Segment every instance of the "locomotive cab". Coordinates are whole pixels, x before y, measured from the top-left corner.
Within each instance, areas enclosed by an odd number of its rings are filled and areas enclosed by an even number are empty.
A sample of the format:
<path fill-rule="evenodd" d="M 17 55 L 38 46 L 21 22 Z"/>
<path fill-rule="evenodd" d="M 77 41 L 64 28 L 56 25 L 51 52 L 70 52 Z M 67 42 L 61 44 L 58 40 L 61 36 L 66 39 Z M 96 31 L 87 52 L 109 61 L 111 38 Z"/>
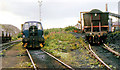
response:
<path fill-rule="evenodd" d="M 44 46 L 44 40 L 43 31 L 42 24 L 40 22 L 34 21 L 28 21 L 30 22 L 25 22 L 23 25 L 22 30 L 23 38 L 22 43 L 23 41 L 23 46 L 27 48 L 40 48 Z"/>

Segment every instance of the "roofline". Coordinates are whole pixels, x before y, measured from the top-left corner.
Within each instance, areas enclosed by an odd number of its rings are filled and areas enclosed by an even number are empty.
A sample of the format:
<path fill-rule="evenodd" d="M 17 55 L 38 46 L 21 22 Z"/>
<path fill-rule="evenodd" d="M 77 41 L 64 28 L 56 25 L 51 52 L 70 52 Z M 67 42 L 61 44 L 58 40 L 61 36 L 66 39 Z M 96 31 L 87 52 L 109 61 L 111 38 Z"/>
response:
<path fill-rule="evenodd" d="M 41 22 L 37 21 L 28 21 L 24 23 L 40 23 L 41 25 Z"/>

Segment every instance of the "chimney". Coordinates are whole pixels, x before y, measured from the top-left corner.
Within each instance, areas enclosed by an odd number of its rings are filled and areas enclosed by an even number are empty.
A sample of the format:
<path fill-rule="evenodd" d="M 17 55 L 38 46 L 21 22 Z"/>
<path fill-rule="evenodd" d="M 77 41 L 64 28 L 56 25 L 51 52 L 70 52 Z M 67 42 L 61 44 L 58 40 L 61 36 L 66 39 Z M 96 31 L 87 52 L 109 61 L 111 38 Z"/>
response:
<path fill-rule="evenodd" d="M 106 12 L 108 12 L 108 7 L 106 2 Z"/>

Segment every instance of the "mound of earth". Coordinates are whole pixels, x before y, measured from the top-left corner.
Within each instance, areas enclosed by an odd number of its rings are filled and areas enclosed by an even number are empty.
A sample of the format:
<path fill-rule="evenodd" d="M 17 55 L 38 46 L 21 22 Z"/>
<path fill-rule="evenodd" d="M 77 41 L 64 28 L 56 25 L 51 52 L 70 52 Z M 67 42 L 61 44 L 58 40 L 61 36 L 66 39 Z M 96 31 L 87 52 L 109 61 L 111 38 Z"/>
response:
<path fill-rule="evenodd" d="M 19 34 L 17 33 L 20 33 L 20 29 L 19 29 L 16 27 L 10 24 L 0 24 L 0 35 L 2 35 L 2 31 L 4 31 L 12 34 L 13 37 Z"/>

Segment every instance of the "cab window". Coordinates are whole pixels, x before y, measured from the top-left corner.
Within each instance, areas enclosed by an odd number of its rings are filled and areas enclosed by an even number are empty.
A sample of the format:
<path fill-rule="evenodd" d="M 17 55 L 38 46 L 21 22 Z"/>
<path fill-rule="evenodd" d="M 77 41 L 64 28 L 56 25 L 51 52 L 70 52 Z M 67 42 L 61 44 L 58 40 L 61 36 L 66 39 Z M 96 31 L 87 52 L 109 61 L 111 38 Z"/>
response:
<path fill-rule="evenodd" d="M 38 30 L 42 30 L 42 28 L 41 24 L 37 24 Z"/>
<path fill-rule="evenodd" d="M 23 26 L 23 30 L 28 30 L 29 28 L 29 24 L 27 23 L 26 22 Z"/>

